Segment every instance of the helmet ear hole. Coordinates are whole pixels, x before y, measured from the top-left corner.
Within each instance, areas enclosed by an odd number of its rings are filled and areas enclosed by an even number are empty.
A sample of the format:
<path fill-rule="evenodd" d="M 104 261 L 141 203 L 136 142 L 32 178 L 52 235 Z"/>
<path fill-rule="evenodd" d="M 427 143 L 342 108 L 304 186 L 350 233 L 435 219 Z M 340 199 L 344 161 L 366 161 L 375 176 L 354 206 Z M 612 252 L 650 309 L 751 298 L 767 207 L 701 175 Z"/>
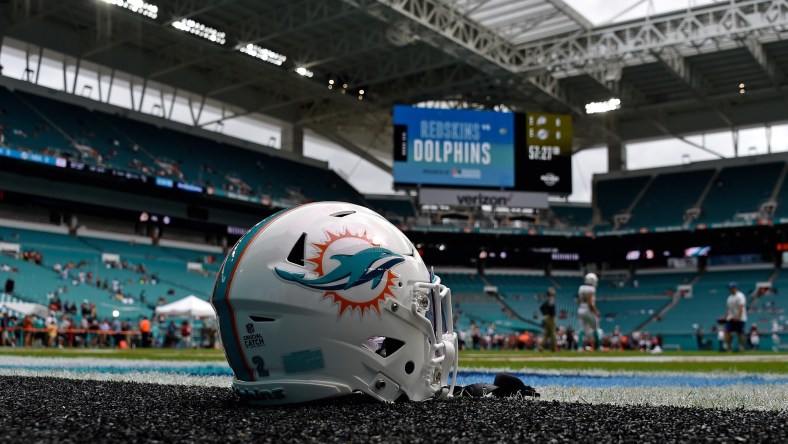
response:
<path fill-rule="evenodd" d="M 415 369 L 415 364 L 412 362 L 414 361 L 408 361 L 405 365 L 405 372 L 408 374 L 412 374 Z"/>
<path fill-rule="evenodd" d="M 362 345 L 362 346 L 384 358 L 389 357 L 405 345 L 403 341 L 393 338 L 378 336 L 373 336 L 366 340 Z"/>
<path fill-rule="evenodd" d="M 306 233 L 302 233 L 302 234 L 291 250 L 287 258 L 287 261 L 293 264 L 301 266 L 305 266 L 305 243 Z"/>

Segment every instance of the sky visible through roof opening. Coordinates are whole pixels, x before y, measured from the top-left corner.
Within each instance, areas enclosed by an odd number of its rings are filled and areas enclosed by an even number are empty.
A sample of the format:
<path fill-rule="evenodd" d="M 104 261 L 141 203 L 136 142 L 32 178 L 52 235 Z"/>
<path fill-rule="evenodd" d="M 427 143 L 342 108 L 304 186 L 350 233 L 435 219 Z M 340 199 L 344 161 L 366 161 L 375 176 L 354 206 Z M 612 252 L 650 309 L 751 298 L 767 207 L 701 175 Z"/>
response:
<path fill-rule="evenodd" d="M 304 142 L 304 154 L 308 157 L 328 162 L 330 168 L 336 171 L 363 194 L 394 194 L 393 179 L 391 175 L 337 145 L 307 133 Z M 721 2 L 712 0 L 563 0 L 597 26 L 642 18 L 648 15 L 653 15 Z M 713 155 L 678 139 L 664 139 L 626 144 L 626 169 L 639 169 L 683 164 L 718 158 Z M 591 182 L 593 174 L 608 172 L 606 148 L 599 146 L 576 153 L 572 159 L 574 192 L 567 200 L 575 202 L 591 202 Z M 739 130 L 739 156 L 745 156 L 788 151 L 788 124 L 771 126 L 771 137 L 767 139 L 768 132 L 764 126 Z M 242 139 L 277 147 L 281 136 L 277 125 L 252 118 L 229 119 L 221 128 L 205 127 Z M 736 156 L 731 130 L 686 137 L 693 142 L 702 145 L 724 157 Z M 26 66 L 24 52 L 5 46 L 0 53 L 0 65 L 4 66 L 3 75 L 23 79 Z M 56 63 L 52 64 L 45 62 L 42 66 L 40 84 L 58 90 L 63 90 L 62 68 Z M 129 109 L 128 85 L 116 84 L 117 92 L 109 103 Z M 189 124 L 188 105 L 176 103 L 173 119 Z M 84 66 L 80 74 L 89 74 L 89 67 Z M 76 91 L 83 91 L 84 87 L 80 82 Z M 97 94 L 98 88 L 93 88 L 93 95 Z M 143 112 L 156 114 L 146 108 Z M 391 162 L 390 158 L 381 160 Z M 157 93 L 151 89 L 150 94 Z"/>

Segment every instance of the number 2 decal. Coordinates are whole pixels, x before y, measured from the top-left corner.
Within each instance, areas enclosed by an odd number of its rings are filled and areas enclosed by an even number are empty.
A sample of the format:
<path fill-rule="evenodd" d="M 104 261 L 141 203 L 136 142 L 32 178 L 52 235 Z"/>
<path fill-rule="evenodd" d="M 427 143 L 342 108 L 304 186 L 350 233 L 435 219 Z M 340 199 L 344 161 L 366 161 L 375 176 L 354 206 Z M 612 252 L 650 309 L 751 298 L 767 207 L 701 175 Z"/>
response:
<path fill-rule="evenodd" d="M 268 377 L 269 375 L 269 371 L 265 368 L 265 364 L 263 358 L 259 356 L 253 356 L 252 361 L 256 367 L 257 374 L 261 377 Z"/>

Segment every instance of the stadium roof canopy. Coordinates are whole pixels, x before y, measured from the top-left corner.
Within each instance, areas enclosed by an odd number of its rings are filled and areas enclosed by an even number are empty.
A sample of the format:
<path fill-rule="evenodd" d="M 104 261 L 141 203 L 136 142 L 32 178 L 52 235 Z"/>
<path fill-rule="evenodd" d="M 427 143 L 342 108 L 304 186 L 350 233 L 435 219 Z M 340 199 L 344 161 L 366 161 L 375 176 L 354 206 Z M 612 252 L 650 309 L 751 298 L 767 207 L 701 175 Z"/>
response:
<path fill-rule="evenodd" d="M 562 0 L 171 0 L 78 0 L 47 1 L 7 0 L 0 2 L 0 35 L 66 55 L 71 75 L 84 62 L 131 74 L 147 82 L 165 85 L 228 105 L 224 119 L 258 112 L 318 133 L 388 170 L 391 158 L 390 108 L 393 104 L 441 101 L 458 106 L 525 111 L 534 110 L 575 114 L 575 149 L 602 144 L 748 126 L 788 120 L 788 41 L 788 0 L 741 0 L 707 5 L 596 28 Z M 622 109 L 605 114 L 586 115 L 584 105 L 590 102 L 603 101 L 620 97 Z M 195 125 L 205 125 L 196 112 Z"/>

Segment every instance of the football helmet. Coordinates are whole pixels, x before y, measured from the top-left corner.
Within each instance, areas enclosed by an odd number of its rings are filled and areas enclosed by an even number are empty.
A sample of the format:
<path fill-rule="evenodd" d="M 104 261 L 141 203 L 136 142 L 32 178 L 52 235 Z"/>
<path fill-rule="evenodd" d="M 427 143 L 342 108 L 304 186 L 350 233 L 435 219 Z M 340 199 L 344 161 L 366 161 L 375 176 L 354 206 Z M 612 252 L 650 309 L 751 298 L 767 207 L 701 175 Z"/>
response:
<path fill-rule="evenodd" d="M 598 283 L 598 276 L 594 273 L 589 273 L 585 275 L 584 281 L 586 285 L 588 285 L 596 287 Z"/>
<path fill-rule="evenodd" d="M 341 202 L 318 202 L 284 210 L 263 220 L 242 236 L 226 257 L 219 272 L 211 300 L 218 317 L 219 330 L 227 359 L 234 373 L 233 387 L 241 397 L 258 404 L 286 404 L 329 398 L 360 391 L 387 403 L 402 399 L 419 400 L 449 397 L 454 388 L 458 363 L 457 336 L 454 332 L 450 290 L 427 268 L 416 249 L 402 232 L 380 215 L 364 207 Z"/>

